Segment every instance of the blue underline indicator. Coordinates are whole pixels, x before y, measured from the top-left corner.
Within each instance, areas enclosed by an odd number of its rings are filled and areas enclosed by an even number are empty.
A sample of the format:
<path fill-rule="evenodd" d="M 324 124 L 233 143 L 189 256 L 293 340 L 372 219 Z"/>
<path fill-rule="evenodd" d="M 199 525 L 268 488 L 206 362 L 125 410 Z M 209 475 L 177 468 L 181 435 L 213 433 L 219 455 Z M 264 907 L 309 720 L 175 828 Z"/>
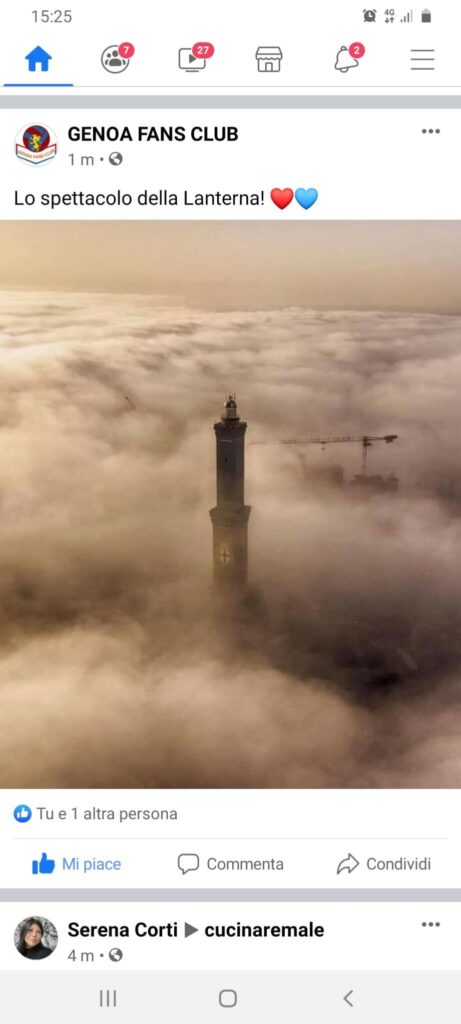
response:
<path fill-rule="evenodd" d="M 4 88 L 49 88 L 67 88 L 74 87 L 74 83 L 4 83 Z"/>

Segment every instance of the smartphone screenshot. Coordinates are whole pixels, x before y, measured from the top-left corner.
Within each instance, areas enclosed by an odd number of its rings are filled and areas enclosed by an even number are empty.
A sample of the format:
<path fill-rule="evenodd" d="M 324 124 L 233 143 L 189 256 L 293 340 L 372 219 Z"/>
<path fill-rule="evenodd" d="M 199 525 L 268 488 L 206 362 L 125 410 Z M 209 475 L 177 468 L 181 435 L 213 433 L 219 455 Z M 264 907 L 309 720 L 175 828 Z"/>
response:
<path fill-rule="evenodd" d="M 460 1015 L 461 555 L 460 388 L 461 384 L 460 13 L 452 4 L 368 8 L 346 0 L 325 5 L 180 3 L 165 9 L 136 1 L 35 8 L 23 0 L 0 15 L 4 45 L 0 57 L 0 531 L 0 1011 L 6 1020 L 107 1024 L 255 1023 L 457 1023 Z"/>

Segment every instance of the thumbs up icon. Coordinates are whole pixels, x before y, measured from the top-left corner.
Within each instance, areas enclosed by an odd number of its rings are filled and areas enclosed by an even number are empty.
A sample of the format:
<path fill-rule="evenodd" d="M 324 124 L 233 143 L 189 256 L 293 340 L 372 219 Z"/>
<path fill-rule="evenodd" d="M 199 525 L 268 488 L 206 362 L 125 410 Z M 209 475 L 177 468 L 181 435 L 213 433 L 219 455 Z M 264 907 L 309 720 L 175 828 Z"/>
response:
<path fill-rule="evenodd" d="M 46 853 L 42 853 L 40 861 L 36 860 L 32 860 L 32 872 L 34 875 L 43 874 L 52 874 L 55 869 L 55 861 L 47 857 Z"/>
<path fill-rule="evenodd" d="M 24 804 L 23 805 L 19 805 L 15 808 L 13 813 L 16 821 L 22 823 L 27 822 L 31 819 L 32 815 L 32 811 L 30 807 Z"/>

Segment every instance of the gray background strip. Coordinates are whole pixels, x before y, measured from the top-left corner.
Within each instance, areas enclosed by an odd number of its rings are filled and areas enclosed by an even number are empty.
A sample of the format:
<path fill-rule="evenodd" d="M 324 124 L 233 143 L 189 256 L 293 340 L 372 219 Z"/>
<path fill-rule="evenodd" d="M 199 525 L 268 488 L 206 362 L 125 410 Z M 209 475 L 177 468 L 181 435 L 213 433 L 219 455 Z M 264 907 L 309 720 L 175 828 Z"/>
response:
<path fill-rule="evenodd" d="M 442 902 L 461 902 L 461 889 L 250 889 L 48 889 L 44 888 L 24 889 L 0 889 L 0 902 L 70 902 L 269 902 Z"/>
<path fill-rule="evenodd" d="M 136 109 L 149 108 L 172 109 L 291 109 L 295 108 L 324 109 L 461 109 L 461 95 L 381 96 L 274 96 L 184 96 L 149 96 L 143 95 L 131 96 L 123 95 L 119 96 L 75 95 L 37 96 L 26 93 L 19 95 L 0 95 L 0 108 L 9 109 L 78 109 Z"/>

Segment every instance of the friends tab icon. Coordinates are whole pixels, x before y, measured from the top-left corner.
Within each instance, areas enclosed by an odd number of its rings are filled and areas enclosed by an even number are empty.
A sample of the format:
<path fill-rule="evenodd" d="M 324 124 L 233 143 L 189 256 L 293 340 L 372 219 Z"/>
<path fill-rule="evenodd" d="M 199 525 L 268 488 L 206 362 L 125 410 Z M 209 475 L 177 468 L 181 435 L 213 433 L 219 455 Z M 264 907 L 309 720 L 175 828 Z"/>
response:
<path fill-rule="evenodd" d="M 125 42 L 120 44 L 116 44 L 106 47 L 101 54 L 101 62 L 104 70 L 112 74 L 119 74 L 127 70 L 130 64 L 130 60 L 134 56 L 135 48 L 133 43 Z"/>

